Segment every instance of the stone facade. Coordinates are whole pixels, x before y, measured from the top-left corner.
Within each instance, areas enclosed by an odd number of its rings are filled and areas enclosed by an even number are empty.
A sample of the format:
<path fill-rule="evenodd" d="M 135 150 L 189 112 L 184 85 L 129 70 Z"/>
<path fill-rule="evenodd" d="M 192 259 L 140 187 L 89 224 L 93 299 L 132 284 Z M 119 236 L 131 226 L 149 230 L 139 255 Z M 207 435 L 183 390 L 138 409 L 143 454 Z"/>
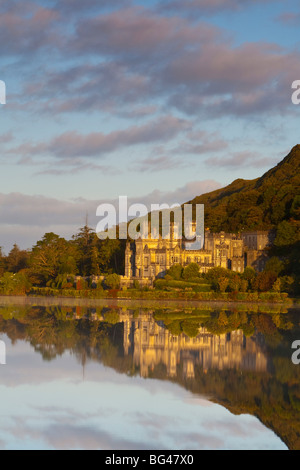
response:
<path fill-rule="evenodd" d="M 266 250 L 270 243 L 270 236 L 269 232 L 246 232 L 238 235 L 224 232 L 216 233 L 212 233 L 208 230 L 205 231 L 205 236 L 203 248 L 194 250 L 189 248 L 189 244 L 183 239 L 176 239 L 174 228 L 172 226 L 169 239 L 160 238 L 156 239 L 151 238 L 151 234 L 147 239 L 140 238 L 133 242 L 128 242 L 126 247 L 125 258 L 125 276 L 123 279 L 123 285 L 132 285 L 133 281 L 137 281 L 141 287 L 146 286 L 152 286 L 154 280 L 164 276 L 169 268 L 175 264 L 179 264 L 185 267 L 191 263 L 198 263 L 200 273 L 205 273 L 210 269 L 214 267 L 221 267 L 230 269 L 241 274 L 246 266 L 252 266 L 258 271 L 263 270 L 267 257 Z"/>
<path fill-rule="evenodd" d="M 245 267 L 251 267 L 260 272 L 264 270 L 266 263 L 268 259 L 268 249 L 274 241 L 274 233 L 271 231 L 252 231 L 250 232 L 244 232 L 241 234 L 244 246 L 245 258 Z"/>

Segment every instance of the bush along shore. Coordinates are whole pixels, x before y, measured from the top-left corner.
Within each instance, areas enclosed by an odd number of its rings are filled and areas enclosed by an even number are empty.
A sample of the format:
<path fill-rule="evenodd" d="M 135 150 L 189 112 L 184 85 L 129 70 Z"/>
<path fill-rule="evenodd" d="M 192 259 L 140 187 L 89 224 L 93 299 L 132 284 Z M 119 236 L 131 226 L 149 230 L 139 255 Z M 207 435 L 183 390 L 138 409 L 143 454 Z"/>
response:
<path fill-rule="evenodd" d="M 212 301 L 249 302 L 278 302 L 293 303 L 293 297 L 297 297 L 297 281 L 291 277 L 278 275 L 280 266 L 277 260 L 271 259 L 263 272 L 257 273 L 254 269 L 247 267 L 243 273 L 237 273 L 227 269 L 218 267 L 210 269 L 206 274 L 200 274 L 198 265 L 193 263 L 184 268 L 179 265 L 175 265 L 170 268 L 163 278 L 156 279 L 152 287 L 142 287 L 136 279 L 131 288 L 125 287 L 123 277 L 114 272 L 101 276 L 90 276 L 86 277 L 70 275 L 65 273 L 60 274 L 46 282 L 36 282 L 25 269 L 17 273 L 5 272 L 0 278 L 0 296 L 38 296 L 101 299 L 108 298 L 131 299 L 148 299 Z"/>
<path fill-rule="evenodd" d="M 292 301 L 287 292 L 278 291 L 278 286 L 269 290 L 261 291 L 252 289 L 249 279 L 245 282 L 244 276 L 248 277 L 254 273 L 247 271 L 242 275 L 233 276 L 231 271 L 219 268 L 209 273 L 209 277 L 193 277 L 189 279 L 180 278 L 176 279 L 169 274 L 163 279 L 156 280 L 153 287 L 140 287 L 136 281 L 133 288 L 121 288 L 121 277 L 115 274 L 111 274 L 96 282 L 92 280 L 78 279 L 68 276 L 62 276 L 49 286 L 33 286 L 28 280 L 24 274 L 16 274 L 6 273 L 0 280 L 0 295 L 9 296 L 52 297 L 98 299 L 114 299 L 177 300 L 200 301 L 247 302 L 277 302 L 291 303 Z M 230 278 L 223 277 L 229 274 Z"/>
<path fill-rule="evenodd" d="M 184 300 L 207 301 L 249 302 L 270 302 L 279 303 L 285 302 L 292 303 L 293 299 L 289 298 L 287 293 L 269 292 L 248 292 L 244 293 L 240 292 L 195 292 L 190 290 L 166 291 L 154 289 L 130 289 L 124 290 L 110 289 L 106 290 L 90 289 L 84 289 L 80 290 L 72 289 L 56 289 L 45 287 L 33 287 L 27 295 L 39 297 L 41 296 L 52 297 L 81 298 L 96 299 L 127 299 L 164 300 Z"/>

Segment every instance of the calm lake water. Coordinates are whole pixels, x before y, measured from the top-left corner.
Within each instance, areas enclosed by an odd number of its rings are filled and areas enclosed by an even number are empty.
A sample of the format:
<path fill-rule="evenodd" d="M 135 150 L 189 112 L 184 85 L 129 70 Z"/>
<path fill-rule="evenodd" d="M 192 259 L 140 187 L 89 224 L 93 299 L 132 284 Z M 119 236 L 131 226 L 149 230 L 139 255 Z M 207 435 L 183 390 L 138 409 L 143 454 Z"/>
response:
<path fill-rule="evenodd" d="M 0 299 L 0 339 L 6 345 L 6 365 L 0 365 L 0 449 L 64 449 L 145 450 L 240 449 L 300 449 L 300 366 L 292 364 L 292 342 L 300 338 L 300 310 L 279 307 L 240 307 L 233 310 L 231 306 L 186 308 L 170 306 L 156 308 L 102 305 L 86 307 L 65 301 L 65 305 L 22 305 L 21 301 L 15 304 L 7 299 Z"/>

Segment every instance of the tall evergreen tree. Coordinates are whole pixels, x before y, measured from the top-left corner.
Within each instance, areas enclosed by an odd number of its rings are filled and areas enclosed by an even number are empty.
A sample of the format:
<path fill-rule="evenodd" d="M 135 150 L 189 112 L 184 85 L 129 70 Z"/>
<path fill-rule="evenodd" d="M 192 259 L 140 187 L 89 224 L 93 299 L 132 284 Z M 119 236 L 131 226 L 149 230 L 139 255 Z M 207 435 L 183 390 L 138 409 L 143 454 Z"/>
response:
<path fill-rule="evenodd" d="M 12 249 L 6 258 L 6 270 L 9 272 L 16 273 L 23 269 L 25 269 L 28 265 L 28 260 L 29 256 L 27 251 L 25 250 L 20 250 L 20 249 L 17 244 L 14 244 Z"/>
<path fill-rule="evenodd" d="M 84 227 L 80 228 L 78 234 L 73 237 L 74 242 L 78 250 L 79 254 L 79 271 L 82 276 L 98 275 L 100 274 L 99 261 L 99 254 L 97 244 L 98 239 L 93 229 L 89 227 L 86 222 Z"/>

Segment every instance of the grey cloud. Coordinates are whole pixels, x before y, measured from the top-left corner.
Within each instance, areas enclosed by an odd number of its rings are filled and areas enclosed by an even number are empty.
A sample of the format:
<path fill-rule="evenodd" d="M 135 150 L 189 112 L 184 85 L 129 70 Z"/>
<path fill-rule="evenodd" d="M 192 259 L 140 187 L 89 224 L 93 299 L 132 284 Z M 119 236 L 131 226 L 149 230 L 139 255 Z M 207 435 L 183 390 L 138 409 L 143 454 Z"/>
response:
<path fill-rule="evenodd" d="M 205 160 L 206 166 L 225 168 L 230 168 L 235 169 L 243 167 L 250 167 L 263 168 L 272 166 L 280 161 L 279 157 L 275 158 L 271 157 L 265 157 L 256 152 L 245 151 L 243 152 L 235 152 L 229 156 L 219 157 L 212 157 Z"/>
<path fill-rule="evenodd" d="M 21 102 L 29 96 L 34 100 L 33 105 L 41 112 L 58 114 L 71 112 L 98 111 L 104 111 L 116 114 L 122 114 L 130 106 L 127 115 L 132 117 L 136 117 L 134 105 L 145 108 L 147 99 L 151 104 L 152 114 L 155 110 L 152 100 L 153 87 L 150 77 L 125 65 L 118 64 L 113 62 L 101 62 L 97 64 L 90 64 L 86 63 L 59 71 L 48 70 L 38 74 L 30 83 L 25 84 L 24 90 L 14 99 Z M 144 113 L 148 115 L 151 111 L 148 108 Z"/>
<path fill-rule="evenodd" d="M 210 41 L 220 36 L 220 30 L 216 27 L 204 23 L 200 25 L 193 25 L 178 16 L 168 17 L 156 14 L 150 9 L 139 6 L 124 8 L 106 15 L 100 15 L 94 18 L 84 19 L 78 22 L 75 36 L 70 43 L 70 48 L 78 54 L 91 54 L 121 57 L 123 62 L 126 57 L 127 63 L 131 62 L 137 64 L 141 58 L 140 68 L 147 68 L 147 59 L 151 61 L 152 66 L 157 70 L 160 64 L 156 65 L 155 60 L 174 56 L 186 50 L 192 44 L 198 44 Z"/>
<path fill-rule="evenodd" d="M 223 150 L 228 148 L 229 144 L 221 136 L 216 133 L 211 134 L 203 131 L 196 132 L 192 132 L 187 134 L 187 140 L 180 143 L 173 151 L 174 153 L 183 155 L 186 154 L 196 154 L 196 155 L 212 153 L 223 151 Z"/>
<path fill-rule="evenodd" d="M 5 144 L 13 141 L 14 138 L 12 133 L 10 132 L 6 132 L 8 133 L 3 134 L 0 136 L 0 140 L 1 144 Z"/>
<path fill-rule="evenodd" d="M 0 42 L 0 49 L 2 57 L 11 55 L 21 57 L 25 54 L 34 54 L 43 48 L 48 47 L 54 48 L 60 46 L 62 37 L 57 28 L 57 22 L 59 18 L 59 12 L 52 9 L 40 6 L 33 2 L 2 2 L 1 9 Z"/>
<path fill-rule="evenodd" d="M 283 12 L 285 13 L 281 13 L 277 18 L 277 22 L 278 21 L 288 26 L 296 26 L 299 24 L 300 20 L 300 13 L 298 12 Z"/>
<path fill-rule="evenodd" d="M 166 1 L 161 1 L 158 5 L 158 11 L 171 11 L 184 14 L 185 12 L 187 15 L 204 14 L 209 14 L 218 13 L 222 11 L 231 11 L 240 10 L 246 8 L 254 3 L 259 4 L 278 3 L 278 0 L 243 0 L 243 3 L 239 0 L 187 0 L 183 2 L 179 0 L 170 0 Z"/>
<path fill-rule="evenodd" d="M 247 43 L 235 48 L 228 41 L 222 44 L 212 43 L 196 51 L 191 51 L 183 56 L 179 56 L 169 64 L 166 70 L 166 77 L 171 83 L 188 85 L 193 89 L 200 91 L 202 89 L 207 95 L 216 94 L 222 94 L 230 92 L 248 92 L 270 82 L 276 75 L 288 72 L 285 67 L 289 65 L 294 71 L 295 67 L 295 62 L 299 64 L 300 58 L 299 54 L 287 54 L 274 44 L 260 43 Z"/>
<path fill-rule="evenodd" d="M 85 15 L 92 14 L 102 9 L 106 9 L 107 7 L 114 8 L 128 6 L 132 3 L 131 0 L 114 0 L 113 2 L 110 0 L 85 0 L 84 2 L 81 0 L 57 0 L 54 6 L 54 9 L 59 11 L 64 14 L 71 16 Z"/>
<path fill-rule="evenodd" d="M 236 46 L 231 36 L 226 31 L 204 21 L 192 22 L 179 15 L 164 15 L 161 11 L 131 4 L 131 6 L 110 11 L 88 17 L 78 15 L 74 25 L 74 32 L 66 31 L 63 45 L 59 49 L 51 37 L 38 39 L 41 45 L 48 43 L 52 50 L 59 53 L 60 61 L 70 57 L 76 57 L 80 64 L 38 73 L 11 104 L 24 111 L 24 99 L 33 98 L 30 109 L 55 114 L 92 111 L 135 118 L 139 110 L 150 113 L 150 108 L 154 109 L 174 107 L 185 114 L 214 118 L 226 115 L 243 116 L 273 111 L 277 113 L 290 107 L 290 86 L 300 67 L 300 56 L 298 52 L 280 48 L 276 43 L 258 42 L 246 43 Z M 174 8 L 203 7 L 213 6 L 217 9 L 226 6 L 236 7 L 240 3 L 235 0 L 194 1 L 187 2 L 169 2 Z M 52 11 L 42 14 L 52 24 Z M 90 1 L 86 10 L 92 12 L 96 2 Z M 67 8 L 67 3 L 63 3 L 61 8 Z M 59 15 L 58 4 L 54 10 Z M 77 0 L 74 5 L 80 10 Z M 36 36 L 32 27 L 32 37 Z"/>
<path fill-rule="evenodd" d="M 175 168 L 177 169 L 185 167 L 189 164 L 185 161 L 168 155 L 161 155 L 159 156 L 150 156 L 140 161 L 133 165 L 132 169 L 136 171 L 143 172 L 154 172 L 169 171 Z"/>
<path fill-rule="evenodd" d="M 87 15 L 92 15 L 102 11 L 108 7 L 112 7 L 112 3 L 108 0 L 87 0 L 83 2 L 79 0 L 61 0 L 51 4 L 39 5 L 35 1 L 8 0 L 1 2 L 0 9 L 1 16 L 0 35 L 0 49 L 2 56 L 14 55 L 23 58 L 24 54 L 29 55 L 35 55 L 43 49 L 50 49 L 57 52 L 61 51 L 66 45 L 68 34 L 66 31 L 66 19 L 69 24 L 78 18 L 82 18 Z M 114 0 L 113 4 L 113 8 L 128 6 L 131 4 L 131 0 Z"/>
<path fill-rule="evenodd" d="M 45 197 L 41 195 L 31 196 L 18 193 L 13 193 L 9 194 L 0 194 L 0 216 L 1 224 L 20 226 L 35 226 L 46 227 L 52 225 L 65 225 L 66 223 L 72 225 L 77 225 L 84 217 L 87 211 L 92 213 L 96 213 L 97 201 L 89 201 L 85 200 L 79 201 L 61 201 L 57 199 Z"/>
<path fill-rule="evenodd" d="M 41 169 L 35 173 L 35 176 L 44 175 L 50 175 L 59 176 L 81 174 L 86 171 L 98 172 L 107 176 L 110 175 L 117 175 L 121 173 L 121 171 L 113 166 L 96 164 L 92 162 L 87 162 L 81 158 L 67 158 L 60 160 L 59 165 L 50 162 L 43 164 Z"/>
<path fill-rule="evenodd" d="M 222 187 L 221 183 L 214 180 L 201 180 L 199 181 L 194 181 L 186 183 L 184 186 L 177 188 L 173 191 L 168 191 L 154 190 L 148 195 L 141 198 L 142 202 L 148 205 L 152 203 L 165 203 L 171 205 L 176 203 L 180 204 L 191 201 L 195 197 L 214 190 L 218 189 Z"/>
<path fill-rule="evenodd" d="M 79 199 L 66 201 L 39 195 L 31 196 L 18 193 L 0 194 L 0 215 L 1 225 L 0 244 L 8 254 L 14 242 L 24 249 L 30 248 L 47 232 L 54 232 L 68 239 L 84 225 L 87 212 L 89 219 L 89 225 L 94 229 L 99 221 L 96 215 L 97 206 L 104 203 L 112 203 L 118 210 L 118 199 L 95 200 Z M 150 211 L 152 204 L 160 204 L 165 203 L 170 205 L 187 202 L 197 196 L 220 188 L 222 184 L 212 180 L 190 182 L 172 191 L 155 190 L 148 194 L 127 199 L 129 205 L 139 202 L 145 204 Z"/>
<path fill-rule="evenodd" d="M 6 153 L 22 156 L 51 155 L 59 158 L 78 157 L 93 157 L 107 154 L 124 147 L 141 144 L 147 144 L 161 141 L 165 142 L 175 137 L 179 134 L 190 129 L 192 124 L 189 121 L 171 116 L 159 117 L 157 120 L 148 122 L 140 126 L 133 126 L 123 130 L 114 131 L 108 134 L 104 134 L 100 132 L 96 132 L 85 135 L 80 134 L 76 131 L 66 132 L 47 143 L 24 143 L 17 147 L 9 149 Z"/>

